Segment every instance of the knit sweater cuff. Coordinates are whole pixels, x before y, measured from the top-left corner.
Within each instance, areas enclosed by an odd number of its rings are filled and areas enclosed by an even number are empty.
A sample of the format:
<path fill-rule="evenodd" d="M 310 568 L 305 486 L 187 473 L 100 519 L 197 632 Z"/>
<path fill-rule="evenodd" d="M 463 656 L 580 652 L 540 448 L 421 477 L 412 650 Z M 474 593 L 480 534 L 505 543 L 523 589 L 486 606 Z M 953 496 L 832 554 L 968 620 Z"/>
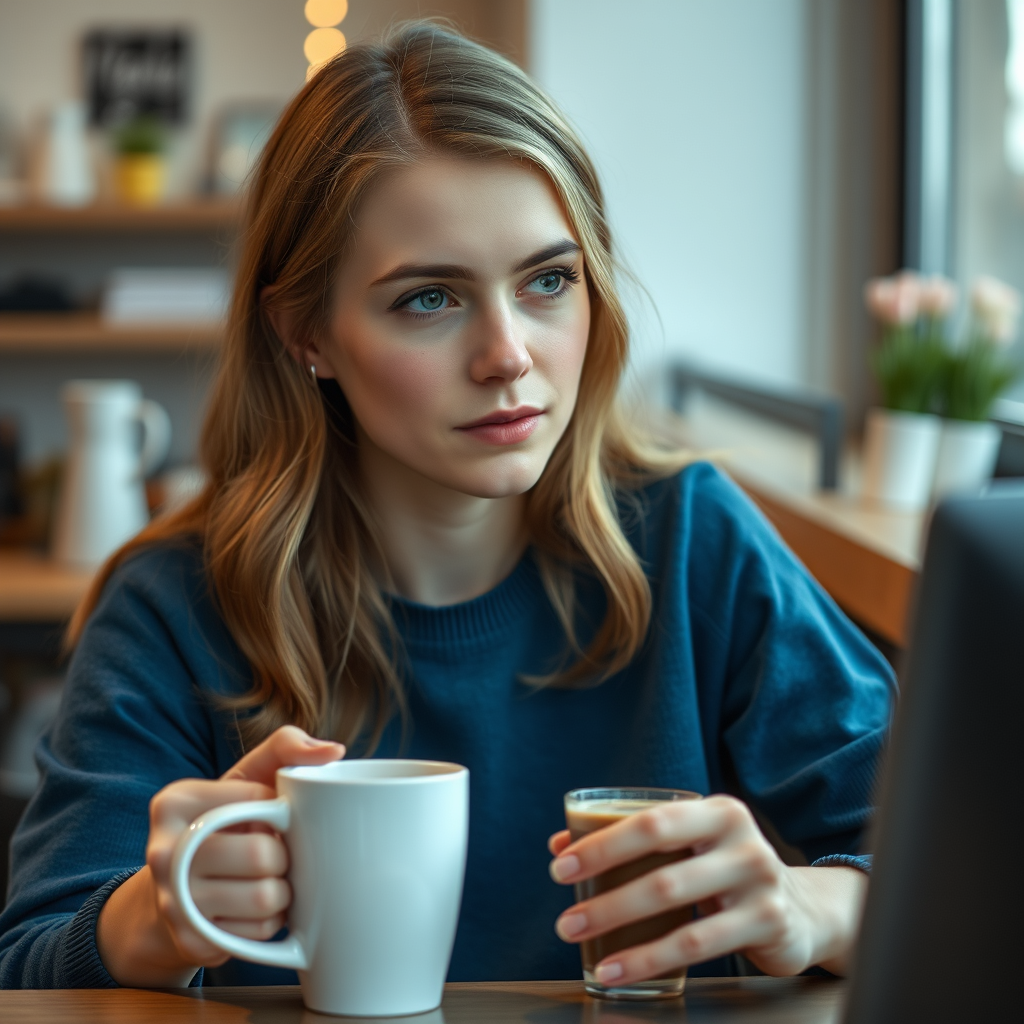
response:
<path fill-rule="evenodd" d="M 869 875 L 871 874 L 873 857 L 869 854 L 865 855 L 833 854 L 819 858 L 812 862 L 810 866 L 842 866 L 855 868 Z"/>
<path fill-rule="evenodd" d="M 134 868 L 121 871 L 93 893 L 68 923 L 63 936 L 59 988 L 103 988 L 118 987 L 104 966 L 98 951 L 96 934 L 98 918 L 107 900 L 116 889 L 140 869 Z"/>
<path fill-rule="evenodd" d="M 109 975 L 99 955 L 96 937 L 98 918 L 106 902 L 115 890 L 142 868 L 132 868 L 121 871 L 93 893 L 69 922 L 62 937 L 62 951 L 59 988 L 106 988 L 119 987 L 117 982 Z M 200 987 L 203 981 L 204 969 L 199 968 L 187 987 Z"/>

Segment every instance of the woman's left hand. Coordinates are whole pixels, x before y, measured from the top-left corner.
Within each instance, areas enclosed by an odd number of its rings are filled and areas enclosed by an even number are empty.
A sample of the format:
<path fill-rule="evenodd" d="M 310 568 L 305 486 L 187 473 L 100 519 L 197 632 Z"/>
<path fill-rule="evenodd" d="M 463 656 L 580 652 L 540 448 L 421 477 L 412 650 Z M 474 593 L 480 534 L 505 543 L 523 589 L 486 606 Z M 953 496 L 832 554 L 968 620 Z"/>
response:
<path fill-rule="evenodd" d="M 733 797 L 718 795 L 701 800 L 672 802 L 631 816 L 571 843 L 568 831 L 554 834 L 549 841 L 552 877 L 563 885 L 579 882 L 652 853 L 691 849 L 694 856 L 665 866 L 568 909 L 557 919 L 556 930 L 565 941 L 576 943 L 671 909 L 696 904 L 702 916 L 653 942 L 612 954 L 599 964 L 595 973 L 600 983 L 618 985 L 670 974 L 694 964 L 739 951 L 770 976 L 796 975 L 814 964 L 843 975 L 854 942 L 868 878 L 853 867 L 787 867 L 761 832 L 748 806 Z"/>

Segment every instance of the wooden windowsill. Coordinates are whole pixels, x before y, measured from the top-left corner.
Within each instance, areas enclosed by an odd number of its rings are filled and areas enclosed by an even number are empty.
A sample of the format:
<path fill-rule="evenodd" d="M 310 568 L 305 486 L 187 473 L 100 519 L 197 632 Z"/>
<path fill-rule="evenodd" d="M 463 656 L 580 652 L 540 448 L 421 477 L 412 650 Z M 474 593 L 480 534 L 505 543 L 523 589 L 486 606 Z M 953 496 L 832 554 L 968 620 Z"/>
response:
<path fill-rule="evenodd" d="M 701 394 L 692 401 L 685 418 L 670 417 L 663 429 L 698 455 L 712 459 L 734 478 L 770 520 L 791 549 L 842 608 L 856 620 L 899 648 L 907 646 L 913 593 L 922 558 L 927 514 L 887 508 L 861 498 L 859 454 L 854 448 L 845 453 L 841 470 L 842 488 L 832 493 L 817 488 L 818 456 L 815 440 Z"/>

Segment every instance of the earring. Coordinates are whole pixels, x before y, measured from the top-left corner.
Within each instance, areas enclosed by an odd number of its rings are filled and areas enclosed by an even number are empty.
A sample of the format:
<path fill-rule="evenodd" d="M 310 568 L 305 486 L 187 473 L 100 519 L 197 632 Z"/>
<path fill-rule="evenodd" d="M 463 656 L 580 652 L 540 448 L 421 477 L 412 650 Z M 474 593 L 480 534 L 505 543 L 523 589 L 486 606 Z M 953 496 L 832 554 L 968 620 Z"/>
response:
<path fill-rule="evenodd" d="M 312 363 L 310 366 L 310 371 L 314 382 L 318 381 L 317 380 L 316 367 Z"/>

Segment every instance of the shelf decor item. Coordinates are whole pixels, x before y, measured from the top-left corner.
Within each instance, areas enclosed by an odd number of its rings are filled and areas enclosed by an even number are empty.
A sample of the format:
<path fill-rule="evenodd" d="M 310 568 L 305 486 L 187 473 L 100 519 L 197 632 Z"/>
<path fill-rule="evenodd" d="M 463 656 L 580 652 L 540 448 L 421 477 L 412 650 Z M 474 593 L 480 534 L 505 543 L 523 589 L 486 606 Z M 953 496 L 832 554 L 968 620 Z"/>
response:
<path fill-rule="evenodd" d="M 151 268 L 114 268 L 109 277 L 101 305 L 102 319 L 109 324 L 189 324 L 220 323 L 226 317 L 230 296 L 230 279 L 227 270 L 221 267 Z"/>
<path fill-rule="evenodd" d="M 1016 336 L 1021 309 L 1021 295 L 1014 289 L 993 277 L 980 277 L 971 290 L 971 315 L 965 339 L 946 353 L 939 394 L 943 423 L 931 496 L 936 499 L 953 492 L 978 492 L 990 478 L 998 455 L 1002 431 L 989 419 L 994 402 L 1020 372 L 1005 352 Z"/>
<path fill-rule="evenodd" d="M 232 196 L 240 191 L 256 163 L 280 113 L 280 108 L 270 103 L 249 103 L 226 106 L 215 119 L 211 136 L 208 188 L 214 195 Z"/>
<path fill-rule="evenodd" d="M 57 105 L 48 121 L 39 186 L 40 196 L 47 203 L 70 207 L 87 205 L 96 198 L 97 184 L 86 132 L 86 112 L 83 104 L 76 102 L 66 102 Z"/>
<path fill-rule="evenodd" d="M 945 324 L 956 298 L 955 285 L 943 278 L 924 279 L 907 270 L 895 276 L 870 280 L 864 290 L 867 307 L 883 327 L 883 337 L 870 362 L 880 387 L 883 404 L 868 411 L 864 449 L 863 494 L 867 499 L 910 510 L 918 510 L 926 506 L 930 494 L 940 436 L 940 421 L 934 410 L 945 358 Z"/>
<path fill-rule="evenodd" d="M 171 443 L 171 425 L 167 412 L 157 403 L 143 397 L 141 387 L 131 380 L 79 380 L 66 382 L 62 393 L 70 429 L 71 445 L 65 470 L 52 543 L 54 558 L 59 562 L 86 566 L 97 565 L 146 525 L 149 518 L 144 482 L 146 477 L 164 461 Z M 138 443 L 138 426 L 142 424 L 144 440 L 140 451 Z"/>
<path fill-rule="evenodd" d="M 140 115 L 128 121 L 117 130 L 114 137 L 116 153 L 115 178 L 118 196 L 125 203 L 138 206 L 149 206 L 157 204 L 163 198 L 166 167 L 164 154 L 165 134 L 163 126 L 159 120 L 151 115 Z"/>

